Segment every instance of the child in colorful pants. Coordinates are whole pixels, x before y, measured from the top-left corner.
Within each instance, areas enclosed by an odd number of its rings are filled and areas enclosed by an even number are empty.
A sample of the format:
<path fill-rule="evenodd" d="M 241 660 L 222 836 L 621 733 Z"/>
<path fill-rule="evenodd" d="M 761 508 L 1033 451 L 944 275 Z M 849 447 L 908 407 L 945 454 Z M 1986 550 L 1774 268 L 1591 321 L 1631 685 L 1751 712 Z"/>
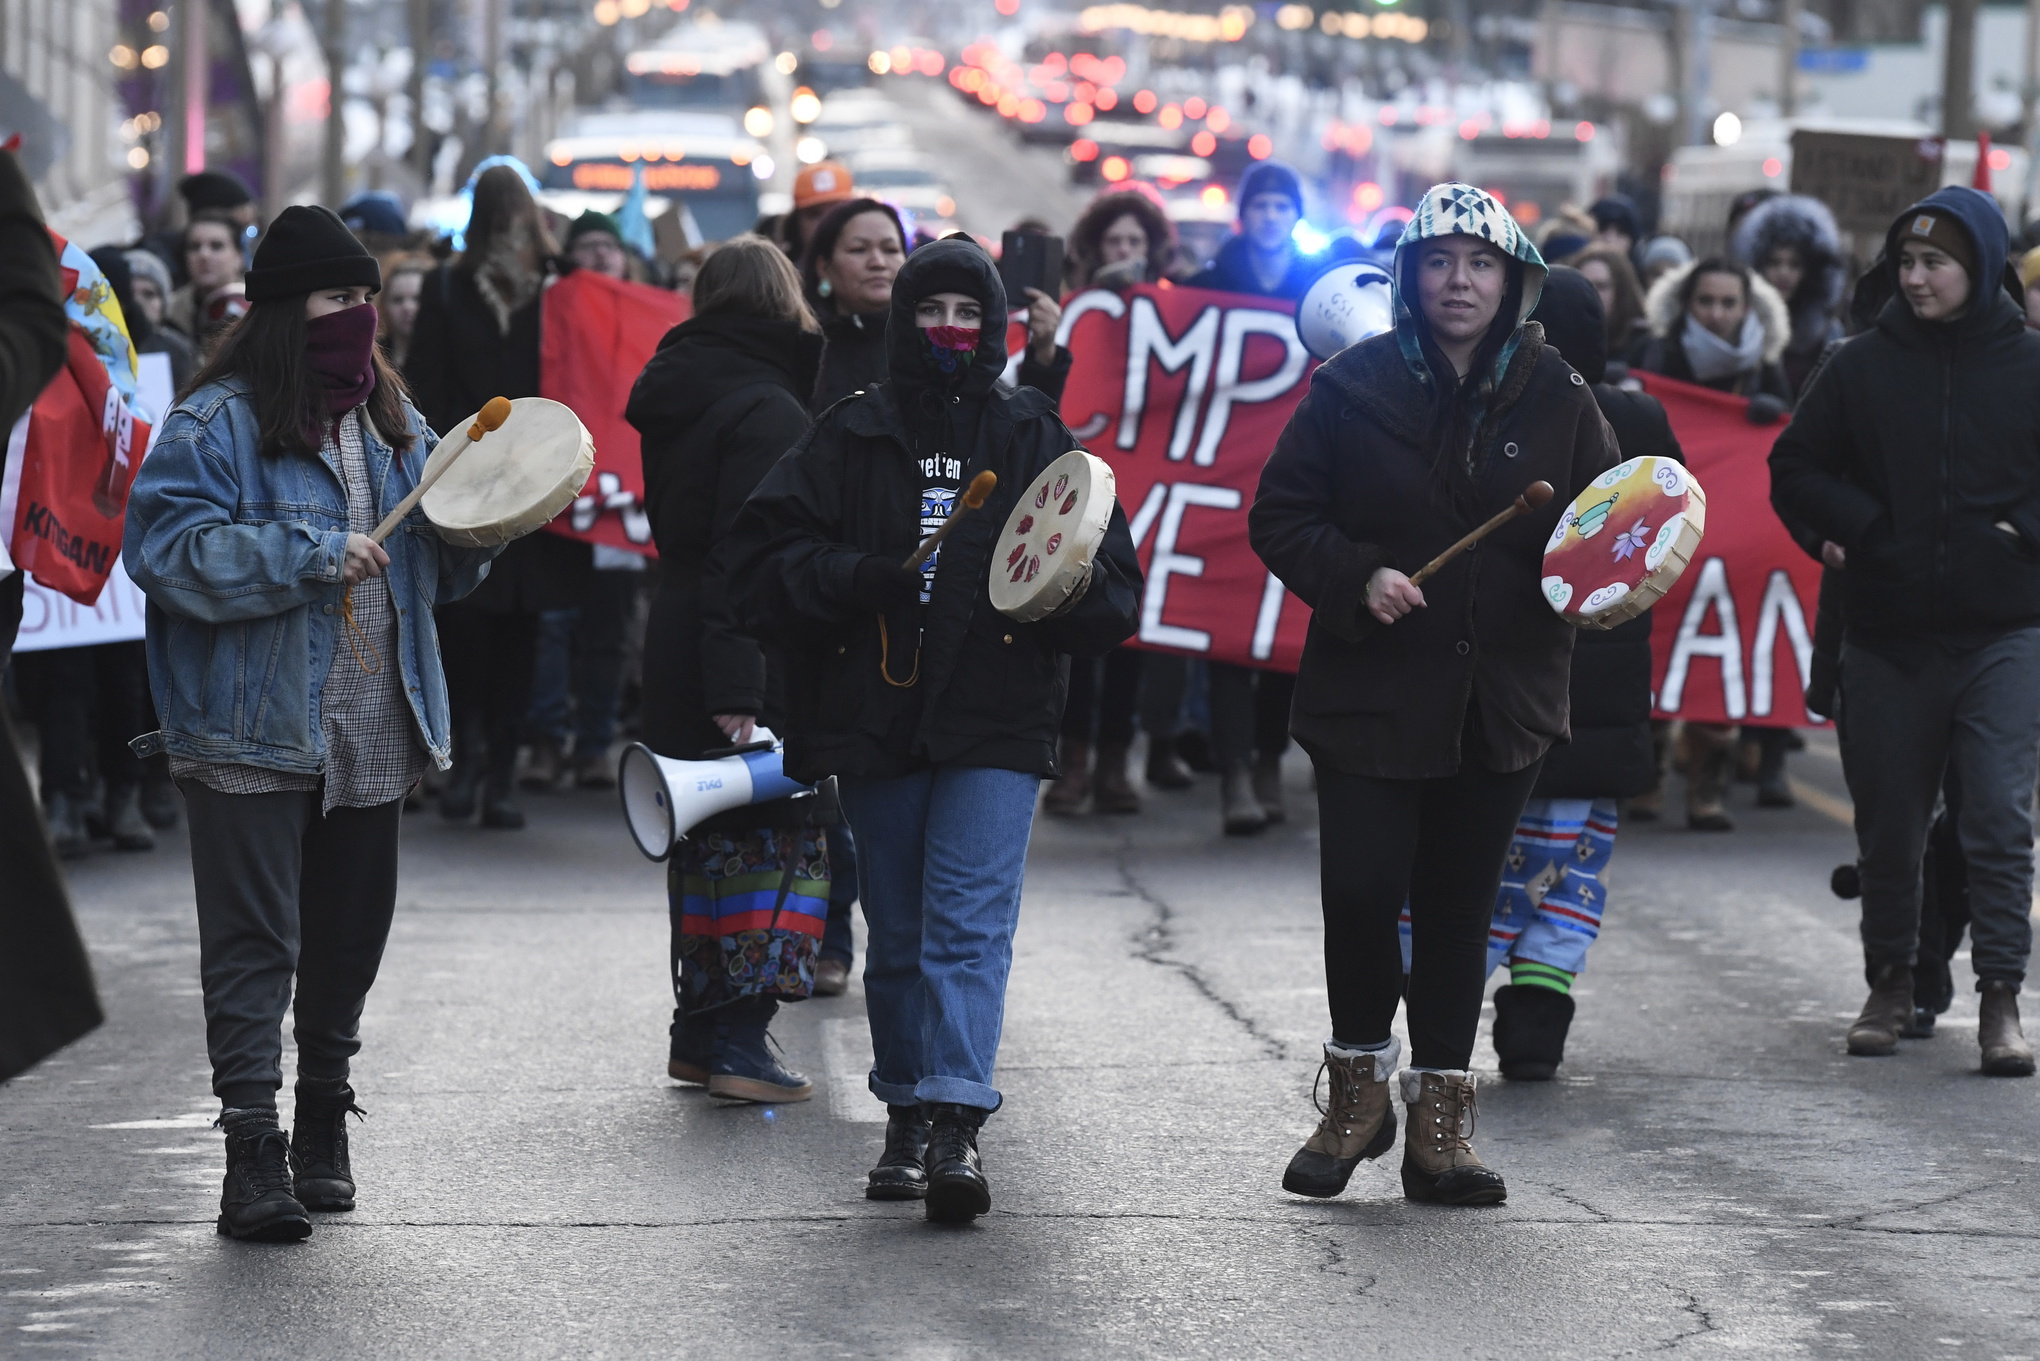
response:
<path fill-rule="evenodd" d="M 1505 1077 L 1534 1080 L 1551 1078 L 1562 1057 L 1564 1040 L 1572 1018 L 1571 982 L 1583 969 L 1588 948 L 1598 936 L 1608 891 L 1608 873 L 1618 821 L 1617 799 L 1532 798 L 1523 812 L 1507 857 L 1489 934 L 1488 971 L 1509 964 L 1511 983 L 1496 992 L 1495 1045 Z M 1407 907 L 1399 923 L 1405 970 L 1409 967 L 1412 940 Z"/>

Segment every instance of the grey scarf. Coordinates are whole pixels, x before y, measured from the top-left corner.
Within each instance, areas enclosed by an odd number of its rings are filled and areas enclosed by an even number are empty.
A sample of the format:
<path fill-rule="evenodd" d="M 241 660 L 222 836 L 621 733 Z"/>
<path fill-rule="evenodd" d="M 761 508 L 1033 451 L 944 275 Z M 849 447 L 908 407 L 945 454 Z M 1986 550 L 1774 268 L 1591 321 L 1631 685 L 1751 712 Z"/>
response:
<path fill-rule="evenodd" d="M 1696 380 L 1702 383 L 1714 382 L 1743 373 L 1756 371 L 1761 366 L 1765 336 L 1761 322 L 1753 310 L 1746 314 L 1738 342 L 1732 346 L 1687 314 L 1681 335 L 1681 344 Z"/>

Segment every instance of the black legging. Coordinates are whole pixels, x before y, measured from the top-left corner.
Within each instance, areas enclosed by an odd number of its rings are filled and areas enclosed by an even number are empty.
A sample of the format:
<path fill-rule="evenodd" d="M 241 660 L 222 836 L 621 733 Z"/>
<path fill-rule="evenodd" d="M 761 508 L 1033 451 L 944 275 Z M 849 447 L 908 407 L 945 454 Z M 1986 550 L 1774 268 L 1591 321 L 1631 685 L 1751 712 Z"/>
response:
<path fill-rule="evenodd" d="M 478 757 L 485 753 L 487 774 L 500 784 L 509 780 L 531 695 L 537 643 L 538 615 L 524 612 L 497 612 L 461 602 L 437 607 L 436 616 L 448 693 L 456 767 L 472 772 Z"/>
<path fill-rule="evenodd" d="M 1398 1000 L 1405 993 L 1397 923 L 1405 900 L 1411 907 L 1413 944 L 1407 1003 L 1412 1067 L 1465 1070 L 1471 1058 L 1485 982 L 1488 932 L 1506 854 L 1540 767 L 1504 775 L 1476 768 L 1435 779 L 1388 779 L 1346 774 L 1317 762 L 1326 972 L 1334 1039 L 1347 1046 L 1373 1045 L 1389 1038 Z"/>
<path fill-rule="evenodd" d="M 1222 767 L 1280 756 L 1288 746 L 1290 711 L 1295 688 L 1295 675 L 1212 661 L 1209 665 L 1209 708 L 1213 754 Z"/>
<path fill-rule="evenodd" d="M 1090 742 L 1094 735 L 1100 747 L 1129 747 L 1134 736 L 1134 720 L 1142 673 L 1143 653 L 1122 645 L 1101 658 L 1075 657 L 1071 659 L 1068 692 L 1061 729 L 1062 736 L 1075 742 Z"/>

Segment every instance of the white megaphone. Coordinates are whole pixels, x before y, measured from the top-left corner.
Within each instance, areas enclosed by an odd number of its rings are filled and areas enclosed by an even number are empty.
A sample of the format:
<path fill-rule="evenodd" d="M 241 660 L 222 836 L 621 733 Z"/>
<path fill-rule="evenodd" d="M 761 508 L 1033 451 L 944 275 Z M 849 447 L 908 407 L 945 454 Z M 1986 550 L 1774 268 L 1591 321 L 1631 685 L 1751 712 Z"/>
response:
<path fill-rule="evenodd" d="M 1296 314 L 1297 333 L 1308 351 L 1321 361 L 1360 341 L 1385 332 L 1393 327 L 1392 282 L 1387 272 L 1373 264 L 1348 262 L 1330 267 L 1311 284 L 1299 302 Z"/>
<path fill-rule="evenodd" d="M 718 759 L 691 761 L 660 756 L 642 743 L 631 744 L 620 759 L 619 788 L 627 824 L 642 853 L 654 861 L 665 860 L 689 831 L 712 816 L 739 807 L 789 797 L 815 794 L 815 787 L 792 780 L 782 772 L 782 745 L 767 728 L 757 727 L 753 741 Z"/>

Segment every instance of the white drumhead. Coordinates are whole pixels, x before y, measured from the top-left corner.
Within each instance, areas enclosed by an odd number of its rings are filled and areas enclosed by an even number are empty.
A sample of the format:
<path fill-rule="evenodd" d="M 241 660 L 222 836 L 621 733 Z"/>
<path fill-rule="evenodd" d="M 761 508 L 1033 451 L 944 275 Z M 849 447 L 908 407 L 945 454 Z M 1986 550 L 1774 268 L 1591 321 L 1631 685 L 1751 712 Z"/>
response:
<path fill-rule="evenodd" d="M 487 547 L 505 543 L 540 528 L 573 503 L 595 467 L 592 437 L 569 406 L 546 398 L 516 398 L 502 426 L 460 451 L 456 460 L 422 498 L 421 506 L 444 540 L 468 546 Z M 466 444 L 473 417 L 444 439 L 433 461 Z"/>
<path fill-rule="evenodd" d="M 1040 621 L 1061 607 L 1084 579 L 1103 539 L 1115 502 L 1115 479 L 1109 464 L 1085 451 L 1076 449 L 1054 460 L 1024 491 L 995 543 L 990 575 L 990 600 L 1000 612 L 1020 622 Z"/>

